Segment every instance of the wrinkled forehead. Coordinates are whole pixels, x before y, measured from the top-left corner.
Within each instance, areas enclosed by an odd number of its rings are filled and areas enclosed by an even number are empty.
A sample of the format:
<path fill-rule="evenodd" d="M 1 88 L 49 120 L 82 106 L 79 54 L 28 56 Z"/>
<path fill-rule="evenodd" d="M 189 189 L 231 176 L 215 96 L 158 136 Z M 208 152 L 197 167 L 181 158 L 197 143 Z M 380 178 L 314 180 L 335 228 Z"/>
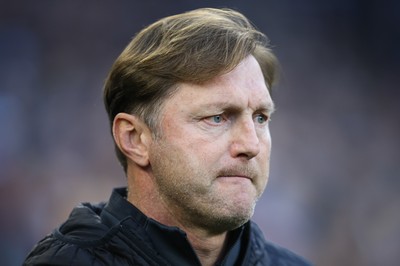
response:
<path fill-rule="evenodd" d="M 257 61 L 251 56 L 246 58 L 230 72 L 220 75 L 208 81 L 201 84 L 185 83 L 179 83 L 173 96 L 167 101 L 172 100 L 175 105 L 199 105 L 207 107 L 216 106 L 248 106 L 252 108 L 269 110 L 273 113 L 274 105 L 260 68 Z"/>

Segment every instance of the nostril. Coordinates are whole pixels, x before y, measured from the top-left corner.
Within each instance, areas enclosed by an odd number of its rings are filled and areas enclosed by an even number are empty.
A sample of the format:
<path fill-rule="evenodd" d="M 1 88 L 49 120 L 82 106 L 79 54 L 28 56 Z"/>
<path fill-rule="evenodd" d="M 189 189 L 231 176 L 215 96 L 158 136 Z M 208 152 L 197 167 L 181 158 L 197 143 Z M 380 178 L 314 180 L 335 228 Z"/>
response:
<path fill-rule="evenodd" d="M 258 138 L 252 140 L 248 139 L 242 139 L 242 141 L 238 141 L 231 144 L 231 154 L 233 158 L 241 157 L 245 158 L 250 159 L 256 156 L 260 151 L 260 147 Z"/>

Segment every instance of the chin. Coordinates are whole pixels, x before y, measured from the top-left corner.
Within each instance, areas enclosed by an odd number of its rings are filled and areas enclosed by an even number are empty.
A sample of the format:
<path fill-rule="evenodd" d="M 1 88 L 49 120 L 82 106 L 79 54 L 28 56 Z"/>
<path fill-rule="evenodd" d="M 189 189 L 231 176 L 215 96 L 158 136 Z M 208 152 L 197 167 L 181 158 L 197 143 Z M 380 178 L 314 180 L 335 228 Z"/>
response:
<path fill-rule="evenodd" d="M 221 233 L 234 230 L 241 226 L 250 220 L 251 216 L 234 216 L 230 217 L 225 217 L 219 220 L 217 224 L 215 224 L 215 227 L 216 231 Z"/>
<path fill-rule="evenodd" d="M 236 206 L 235 210 L 229 211 L 228 213 L 224 213 L 214 214 L 212 217 L 213 228 L 222 233 L 223 232 L 230 231 L 235 229 L 241 226 L 250 220 L 253 215 L 254 211 L 255 204 L 252 205 L 254 206 L 247 206 L 247 208 L 244 208 L 244 206 L 240 206 L 237 208 L 238 206 Z"/>

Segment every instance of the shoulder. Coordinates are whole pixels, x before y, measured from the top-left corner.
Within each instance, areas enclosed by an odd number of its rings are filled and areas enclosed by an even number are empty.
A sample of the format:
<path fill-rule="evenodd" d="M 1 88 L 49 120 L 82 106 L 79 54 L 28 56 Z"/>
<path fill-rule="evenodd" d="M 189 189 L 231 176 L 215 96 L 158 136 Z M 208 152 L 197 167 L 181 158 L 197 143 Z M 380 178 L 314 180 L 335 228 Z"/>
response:
<path fill-rule="evenodd" d="M 250 265 L 261 265 L 265 266 L 269 265 L 280 266 L 278 265 L 293 266 L 307 266 L 312 265 L 307 261 L 303 258 L 289 250 L 284 248 L 265 240 L 262 232 L 259 228 L 254 222 L 250 222 L 250 250 L 251 254 L 249 259 L 254 261 Z"/>
<path fill-rule="evenodd" d="M 83 247 L 77 244 L 66 241 L 60 240 L 53 234 L 47 236 L 43 239 L 35 246 L 26 259 L 23 265 L 94 265 L 96 258 L 96 254 L 95 247 Z"/>
<path fill-rule="evenodd" d="M 105 204 L 93 205 L 85 203 L 77 206 L 71 213 L 67 221 L 39 242 L 30 253 L 25 260 L 24 265 L 95 265 L 99 263 L 105 265 L 115 264 L 116 259 L 119 265 L 129 265 L 128 257 L 124 257 L 124 249 L 127 249 L 126 244 L 118 235 L 118 227 L 109 227 L 102 223 L 101 219 L 99 215 Z"/>

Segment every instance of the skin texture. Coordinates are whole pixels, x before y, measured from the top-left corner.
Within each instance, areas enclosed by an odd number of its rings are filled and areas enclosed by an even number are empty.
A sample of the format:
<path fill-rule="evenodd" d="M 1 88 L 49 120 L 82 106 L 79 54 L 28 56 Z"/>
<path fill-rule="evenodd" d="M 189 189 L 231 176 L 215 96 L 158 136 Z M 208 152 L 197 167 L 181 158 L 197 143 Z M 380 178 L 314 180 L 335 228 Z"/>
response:
<path fill-rule="evenodd" d="M 155 139 L 150 129 L 135 117 L 127 114 L 118 114 L 114 121 L 114 136 L 117 144 L 128 158 L 128 183 L 129 193 L 128 200 L 148 216 L 166 225 L 177 226 L 186 232 L 203 265 L 212 265 L 222 253 L 227 232 L 236 228 L 249 220 L 253 214 L 256 202 L 263 192 L 268 180 L 271 143 L 268 121 L 274 107 L 260 68 L 253 56 L 249 56 L 230 72 L 200 85 L 183 83 L 173 95 L 166 100 L 162 108 L 161 133 Z"/>

